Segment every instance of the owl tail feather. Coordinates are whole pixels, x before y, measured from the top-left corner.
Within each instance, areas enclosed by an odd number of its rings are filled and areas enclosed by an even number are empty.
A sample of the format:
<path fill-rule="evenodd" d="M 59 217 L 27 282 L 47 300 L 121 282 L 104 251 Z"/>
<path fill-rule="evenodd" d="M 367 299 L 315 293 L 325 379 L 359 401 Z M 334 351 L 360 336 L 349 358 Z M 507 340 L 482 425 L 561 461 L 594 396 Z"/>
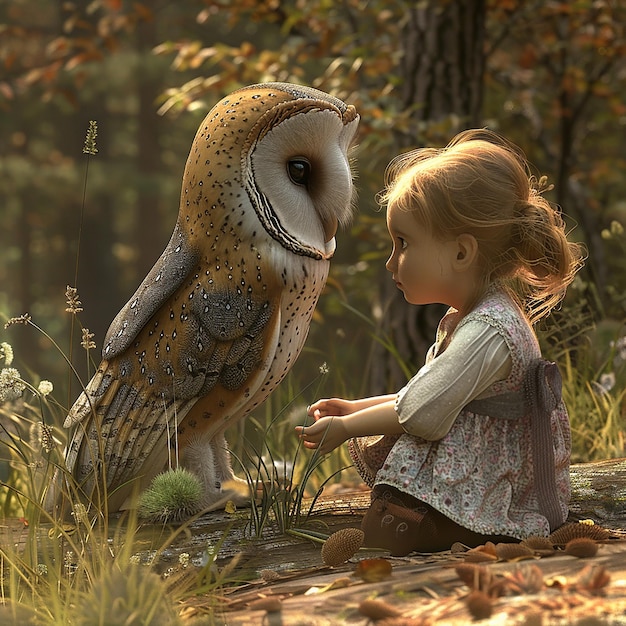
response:
<path fill-rule="evenodd" d="M 180 400 L 152 395 L 149 386 L 142 381 L 127 382 L 119 377 L 114 363 L 103 361 L 85 390 L 77 400 L 70 411 L 64 425 L 74 429 L 66 454 L 66 467 L 87 501 L 97 502 L 106 497 L 109 511 L 117 511 L 134 491 L 146 486 L 154 476 L 167 466 L 169 446 L 174 447 L 178 425 L 197 400 Z"/>

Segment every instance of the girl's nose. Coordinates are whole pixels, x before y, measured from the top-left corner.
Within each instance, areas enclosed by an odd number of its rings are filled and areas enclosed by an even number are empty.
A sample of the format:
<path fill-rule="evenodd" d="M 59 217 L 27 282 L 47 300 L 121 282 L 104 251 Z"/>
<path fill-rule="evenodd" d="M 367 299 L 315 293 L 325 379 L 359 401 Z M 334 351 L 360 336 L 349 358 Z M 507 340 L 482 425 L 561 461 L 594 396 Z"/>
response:
<path fill-rule="evenodd" d="M 394 255 L 393 250 L 386 262 L 385 266 L 387 270 L 393 273 L 393 268 L 395 265 L 394 259 Z"/>

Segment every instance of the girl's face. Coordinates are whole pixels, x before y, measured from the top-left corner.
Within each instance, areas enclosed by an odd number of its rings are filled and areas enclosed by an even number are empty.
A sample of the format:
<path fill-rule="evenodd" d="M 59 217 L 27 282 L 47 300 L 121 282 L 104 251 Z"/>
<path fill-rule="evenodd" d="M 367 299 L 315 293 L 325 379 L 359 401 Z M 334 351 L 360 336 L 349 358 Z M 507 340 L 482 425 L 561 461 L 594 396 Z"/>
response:
<path fill-rule="evenodd" d="M 459 283 L 460 276 L 455 263 L 458 259 L 459 251 L 457 240 L 442 241 L 434 238 L 427 228 L 421 228 L 414 216 L 409 212 L 400 210 L 390 205 L 387 214 L 387 225 L 393 244 L 392 252 L 385 266 L 391 272 L 396 285 L 404 294 L 406 300 L 412 304 L 426 304 L 439 303 L 459 308 L 464 290 Z"/>

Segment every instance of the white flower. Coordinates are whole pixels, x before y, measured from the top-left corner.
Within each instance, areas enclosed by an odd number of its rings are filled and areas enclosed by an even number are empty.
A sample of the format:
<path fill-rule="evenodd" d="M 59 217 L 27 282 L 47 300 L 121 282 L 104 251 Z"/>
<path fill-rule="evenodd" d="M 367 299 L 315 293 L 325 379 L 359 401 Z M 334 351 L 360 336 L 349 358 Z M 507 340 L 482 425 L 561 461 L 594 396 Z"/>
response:
<path fill-rule="evenodd" d="M 7 366 L 11 365 L 14 357 L 13 349 L 12 349 L 11 345 L 3 341 L 0 345 L 0 359 L 4 358 L 5 362 L 4 364 Z"/>
<path fill-rule="evenodd" d="M 190 556 L 187 552 L 183 552 L 179 554 L 179 564 L 184 568 L 186 568 L 189 564 Z"/>
<path fill-rule="evenodd" d="M 618 340 L 611 344 L 615 351 L 614 364 L 619 366 L 624 362 L 626 362 L 626 335 L 616 339 Z"/>
<path fill-rule="evenodd" d="M 0 402 L 11 401 L 21 397 L 22 393 L 26 387 L 25 383 L 21 380 L 21 376 L 18 370 L 14 368 L 4 368 L 0 373 Z"/>
<path fill-rule="evenodd" d="M 53 385 L 50 381 L 46 380 L 41 380 L 38 386 L 38 391 L 40 395 L 45 396 L 49 395 L 53 390 L 54 389 Z"/>
<path fill-rule="evenodd" d="M 329 368 L 326 362 L 324 362 L 319 368 L 319 370 L 320 374 L 325 375 L 329 373 Z"/>
<path fill-rule="evenodd" d="M 614 372 L 610 372 L 601 375 L 599 382 L 600 386 L 607 392 L 611 391 L 615 385 L 616 381 L 616 377 Z"/>

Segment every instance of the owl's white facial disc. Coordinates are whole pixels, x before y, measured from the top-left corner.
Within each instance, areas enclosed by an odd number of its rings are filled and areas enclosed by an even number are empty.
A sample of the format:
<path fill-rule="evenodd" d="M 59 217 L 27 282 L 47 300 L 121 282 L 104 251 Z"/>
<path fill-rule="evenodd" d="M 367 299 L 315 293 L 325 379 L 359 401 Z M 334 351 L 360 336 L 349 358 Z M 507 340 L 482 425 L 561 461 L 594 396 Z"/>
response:
<path fill-rule="evenodd" d="M 255 183 L 255 209 L 268 213 L 260 218 L 269 223 L 268 232 L 283 245 L 297 253 L 330 258 L 335 250 L 334 237 L 338 224 L 345 224 L 350 220 L 353 184 L 347 151 L 356 131 L 358 118 L 347 124 L 343 123 L 336 111 L 313 109 L 284 120 L 263 136 L 250 153 L 249 162 Z"/>

